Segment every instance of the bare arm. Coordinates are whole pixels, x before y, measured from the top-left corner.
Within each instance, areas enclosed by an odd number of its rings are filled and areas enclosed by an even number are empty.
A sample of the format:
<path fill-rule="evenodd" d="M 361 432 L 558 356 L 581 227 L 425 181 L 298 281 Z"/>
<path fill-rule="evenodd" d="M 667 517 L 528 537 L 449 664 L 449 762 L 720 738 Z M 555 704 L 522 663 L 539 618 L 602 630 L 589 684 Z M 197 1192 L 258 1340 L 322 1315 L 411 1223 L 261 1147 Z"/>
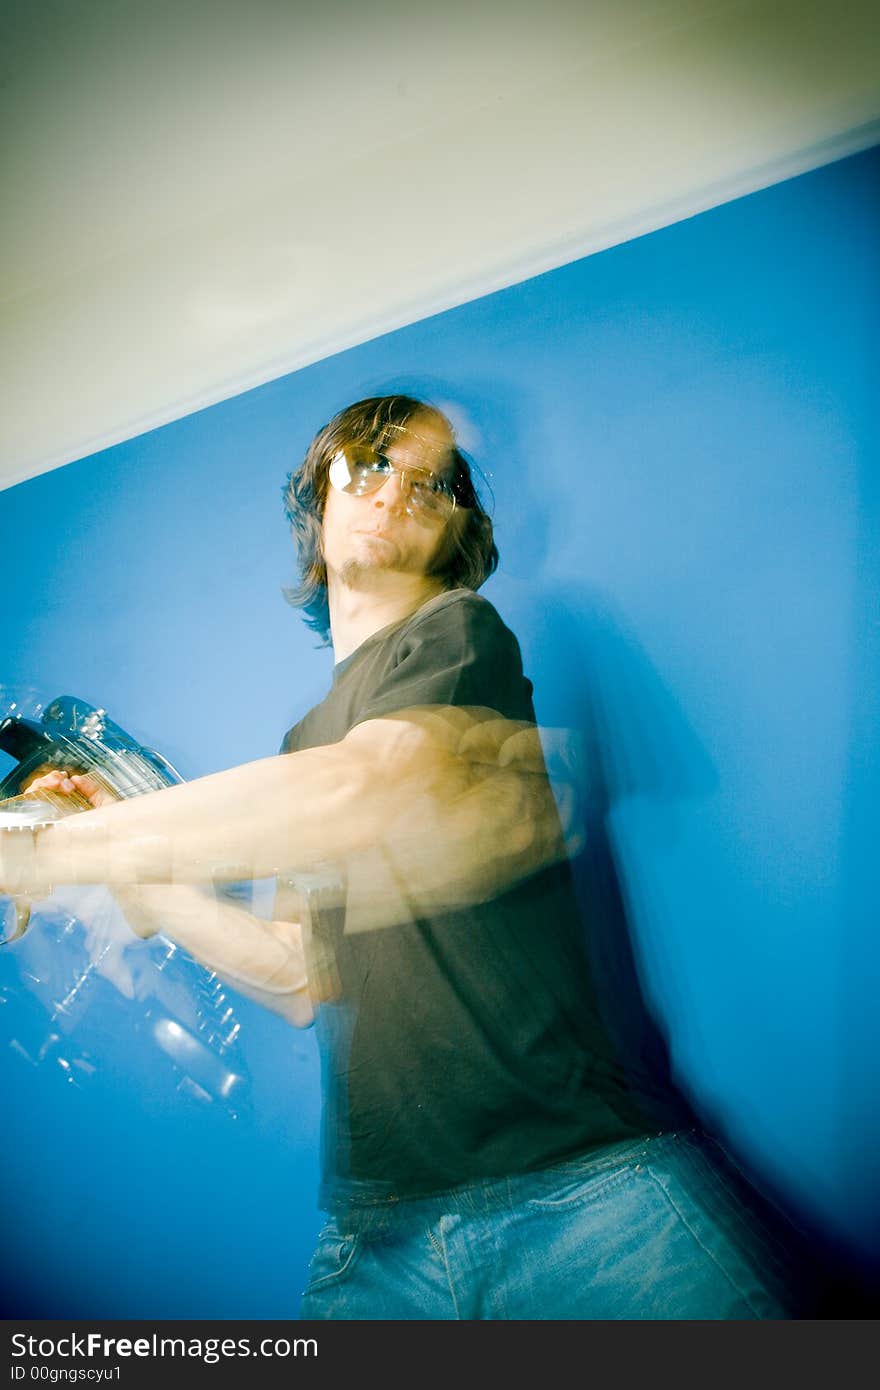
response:
<path fill-rule="evenodd" d="M 314 1012 L 306 970 L 302 928 L 299 922 L 261 919 L 240 906 L 218 900 L 193 886 L 160 884 L 117 889 L 114 895 L 124 912 L 130 927 L 140 936 L 162 932 L 219 975 L 241 993 L 282 1016 L 295 1027 L 307 1027 L 313 1022 Z"/>
<path fill-rule="evenodd" d="M 56 883 L 184 884 L 311 872 L 332 863 L 349 873 L 349 908 L 353 889 L 362 909 L 357 927 L 390 925 L 404 914 L 482 900 L 565 855 L 567 848 L 543 763 L 537 729 L 503 720 L 489 711 L 428 707 L 360 724 L 339 744 L 263 760 L 66 819 L 39 832 L 32 854 L 0 867 L 0 882 L 36 897 Z"/>
<path fill-rule="evenodd" d="M 295 1026 L 308 1027 L 314 1020 L 313 995 L 307 976 L 302 925 L 305 904 L 290 884 L 279 885 L 273 899 L 277 920 L 267 920 L 209 890 L 186 884 L 117 885 L 114 894 L 133 933 L 146 937 L 162 932 L 242 993 L 278 1013 Z M 48 802 L 63 814 L 115 805 L 118 795 L 98 777 L 43 769 L 27 783 L 25 794 Z"/>
<path fill-rule="evenodd" d="M 50 888 L 55 883 L 192 883 L 265 877 L 294 867 L 309 867 L 329 854 L 327 824 L 346 823 L 350 836 L 363 821 L 354 811 L 366 796 L 366 762 L 356 748 L 336 746 L 269 758 L 155 792 L 100 807 L 86 814 L 68 817 L 40 831 L 27 886 L 32 892 Z"/>

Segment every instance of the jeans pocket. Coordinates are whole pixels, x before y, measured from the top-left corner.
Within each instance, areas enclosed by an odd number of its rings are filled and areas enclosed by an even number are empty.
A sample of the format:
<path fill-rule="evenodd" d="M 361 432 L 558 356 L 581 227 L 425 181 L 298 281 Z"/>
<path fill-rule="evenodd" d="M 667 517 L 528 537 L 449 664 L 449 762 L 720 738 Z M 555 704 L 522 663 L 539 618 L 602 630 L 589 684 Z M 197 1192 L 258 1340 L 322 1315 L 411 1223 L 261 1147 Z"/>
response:
<path fill-rule="evenodd" d="M 308 1279 L 304 1296 L 341 1281 L 352 1272 L 362 1247 L 363 1237 L 360 1233 L 346 1234 L 341 1233 L 332 1221 L 319 1233 L 315 1251 L 309 1266 Z"/>
<path fill-rule="evenodd" d="M 575 1162 L 558 1165 L 556 1169 L 549 1169 L 532 1176 L 531 1191 L 526 1194 L 526 1207 L 538 1211 L 562 1211 L 582 1203 L 594 1201 L 608 1189 L 619 1184 L 640 1170 L 645 1153 L 644 1139 L 630 1145 L 623 1146 L 613 1157 L 583 1158 Z"/>

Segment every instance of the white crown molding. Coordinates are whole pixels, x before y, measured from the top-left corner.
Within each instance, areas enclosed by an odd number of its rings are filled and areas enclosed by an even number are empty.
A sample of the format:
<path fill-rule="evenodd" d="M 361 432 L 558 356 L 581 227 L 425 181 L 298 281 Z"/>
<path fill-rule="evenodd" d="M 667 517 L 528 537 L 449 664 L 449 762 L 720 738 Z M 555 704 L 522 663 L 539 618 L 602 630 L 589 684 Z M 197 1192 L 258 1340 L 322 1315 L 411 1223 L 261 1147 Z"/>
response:
<path fill-rule="evenodd" d="M 42 289 L 8 298 L 0 311 L 0 364 L 9 403 L 0 422 L 0 487 L 7 487 L 122 442 L 391 331 L 502 289 L 880 143 L 880 25 L 875 7 L 855 3 L 844 24 L 819 0 L 700 5 L 665 0 L 654 29 L 625 40 L 609 19 L 601 58 L 539 71 L 524 85 L 478 93 L 480 100 L 376 145 L 343 147 L 343 154 L 303 166 L 250 201 L 190 225 L 58 276 L 47 271 Z"/>

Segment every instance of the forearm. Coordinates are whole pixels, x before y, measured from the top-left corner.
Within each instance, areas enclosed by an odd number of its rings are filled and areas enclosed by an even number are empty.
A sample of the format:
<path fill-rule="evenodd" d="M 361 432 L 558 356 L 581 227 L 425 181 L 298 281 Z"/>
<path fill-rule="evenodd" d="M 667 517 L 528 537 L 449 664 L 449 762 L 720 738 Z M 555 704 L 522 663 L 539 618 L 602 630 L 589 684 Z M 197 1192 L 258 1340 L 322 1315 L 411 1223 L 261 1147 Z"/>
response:
<path fill-rule="evenodd" d="M 486 712 L 451 709 L 408 710 L 396 717 L 364 722 L 337 744 L 263 760 L 192 782 L 70 817 L 39 832 L 33 858 L 7 859 L 0 881 L 11 891 L 37 897 L 65 883 L 188 884 L 306 874 L 332 866 L 348 872 L 349 930 L 368 929 L 492 897 L 521 878 L 562 857 L 567 851 L 534 726 L 519 726 Z"/>
<path fill-rule="evenodd" d="M 359 758 L 340 754 L 341 744 L 302 753 L 270 758 L 64 819 L 40 832 L 23 891 L 42 892 L 59 883 L 174 884 L 257 878 L 315 866 L 326 859 L 335 846 L 328 825 L 352 847 L 363 841 L 367 778 Z"/>
<path fill-rule="evenodd" d="M 225 902 L 197 888 L 186 885 L 153 884 L 115 889 L 114 894 L 135 933 L 147 935 L 158 931 L 178 944 L 197 960 L 216 972 L 241 992 L 281 1014 L 297 1027 L 309 1026 L 313 1017 L 303 946 L 302 930 L 299 922 L 262 919 L 235 904 Z"/>

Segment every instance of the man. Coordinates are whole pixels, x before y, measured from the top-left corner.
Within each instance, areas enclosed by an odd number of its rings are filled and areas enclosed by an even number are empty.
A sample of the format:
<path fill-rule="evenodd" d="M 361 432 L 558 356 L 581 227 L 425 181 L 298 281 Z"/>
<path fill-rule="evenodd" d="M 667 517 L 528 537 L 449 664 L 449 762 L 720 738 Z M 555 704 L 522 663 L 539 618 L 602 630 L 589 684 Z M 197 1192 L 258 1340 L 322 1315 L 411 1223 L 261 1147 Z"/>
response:
<path fill-rule="evenodd" d="M 41 787 L 85 792 L 97 809 L 54 825 L 3 871 L 3 881 L 32 896 L 61 881 L 110 881 L 138 931 L 161 929 L 296 1024 L 317 1022 L 324 1081 L 321 1204 L 327 1212 L 300 1311 L 305 1318 L 709 1318 L 783 1316 L 769 1240 L 717 1146 L 694 1130 L 681 1134 L 641 1108 L 605 1032 L 587 965 L 559 820 L 538 745 L 531 694 L 515 638 L 477 591 L 498 562 L 490 525 L 448 422 L 437 410 L 408 396 L 361 400 L 336 416 L 316 437 L 285 493 L 303 579 L 291 598 L 334 647 L 333 689 L 286 736 L 280 756 L 111 807 L 94 781 L 50 772 Z M 269 875 L 282 883 L 272 923 L 261 923 L 235 904 L 210 902 L 199 885 L 206 879 Z"/>

